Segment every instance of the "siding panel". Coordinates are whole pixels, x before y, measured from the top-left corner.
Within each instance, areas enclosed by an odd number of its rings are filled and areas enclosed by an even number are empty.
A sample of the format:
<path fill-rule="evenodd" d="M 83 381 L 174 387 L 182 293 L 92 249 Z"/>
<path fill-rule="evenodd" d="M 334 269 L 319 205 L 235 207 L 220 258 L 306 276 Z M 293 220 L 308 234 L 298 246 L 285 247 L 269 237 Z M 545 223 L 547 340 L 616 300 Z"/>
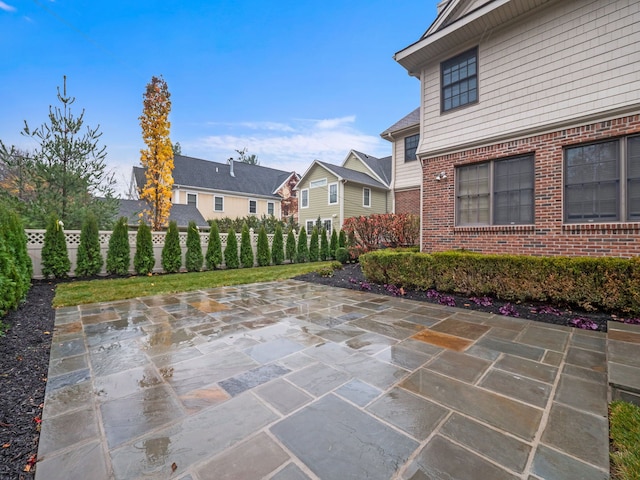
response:
<path fill-rule="evenodd" d="M 426 154 L 454 147 L 463 139 L 463 144 L 480 143 L 486 138 L 498 138 L 573 119 L 629 107 L 638 103 L 637 93 L 640 89 L 640 3 L 624 1 L 608 2 L 563 0 L 499 31 L 489 32 L 479 46 L 479 103 L 444 114 L 440 114 L 440 59 L 423 70 L 423 135 L 428 135 L 420 151 Z"/>

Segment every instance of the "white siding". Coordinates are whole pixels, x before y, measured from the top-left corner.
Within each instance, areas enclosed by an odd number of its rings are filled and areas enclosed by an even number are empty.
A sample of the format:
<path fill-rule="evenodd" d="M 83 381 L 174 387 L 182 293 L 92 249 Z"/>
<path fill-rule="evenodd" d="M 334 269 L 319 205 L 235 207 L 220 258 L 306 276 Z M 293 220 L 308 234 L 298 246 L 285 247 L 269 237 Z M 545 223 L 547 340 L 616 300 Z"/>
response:
<path fill-rule="evenodd" d="M 395 169 L 393 189 L 403 189 L 420 186 L 422 177 L 420 162 L 419 160 L 409 162 L 405 162 L 405 138 L 419 133 L 419 126 L 414 129 L 408 130 L 405 134 L 403 131 L 403 136 L 394 141 L 394 153 L 393 164 Z"/>
<path fill-rule="evenodd" d="M 568 125 L 572 121 L 638 106 L 640 87 L 640 2 L 633 0 L 608 1 L 596 0 L 563 0 L 553 3 L 551 7 L 539 10 L 502 30 L 486 32 L 482 40 L 476 39 L 444 58 L 435 59 L 423 71 L 423 135 L 429 133 L 420 150 L 422 154 L 436 153 L 462 145 L 480 144 L 485 139 L 498 139 L 543 128 L 547 125 Z M 479 59 L 479 103 L 440 114 L 440 62 L 477 44 Z"/>

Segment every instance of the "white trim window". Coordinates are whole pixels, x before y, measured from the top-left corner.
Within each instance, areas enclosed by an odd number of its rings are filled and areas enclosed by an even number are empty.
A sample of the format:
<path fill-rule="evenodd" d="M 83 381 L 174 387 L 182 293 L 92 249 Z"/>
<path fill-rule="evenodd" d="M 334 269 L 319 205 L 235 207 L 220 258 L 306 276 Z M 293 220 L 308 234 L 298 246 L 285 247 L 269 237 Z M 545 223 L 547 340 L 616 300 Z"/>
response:
<path fill-rule="evenodd" d="M 215 195 L 214 198 L 214 211 L 217 212 L 223 212 L 224 210 L 224 197 L 222 196 Z"/>
<path fill-rule="evenodd" d="M 323 219 L 322 221 L 322 225 L 328 234 L 331 234 L 332 230 L 332 219 Z"/>
<path fill-rule="evenodd" d="M 249 199 L 248 203 L 249 209 L 249 214 L 257 214 L 257 200 L 253 199 Z"/>
<path fill-rule="evenodd" d="M 301 208 L 308 208 L 309 206 L 309 189 L 302 189 L 301 191 L 300 204 Z"/>
<path fill-rule="evenodd" d="M 371 189 L 367 187 L 363 187 L 363 206 L 366 207 L 371 207 Z"/>
<path fill-rule="evenodd" d="M 312 232 L 315 225 L 315 221 L 311 220 L 307 220 L 306 223 L 306 228 L 307 234 L 310 234 Z"/>
<path fill-rule="evenodd" d="M 188 205 L 192 205 L 197 208 L 198 202 L 198 197 L 197 193 L 187 193 L 186 196 L 186 204 Z"/>
<path fill-rule="evenodd" d="M 273 202 L 267 202 L 267 215 L 272 216 L 276 215 L 275 214 L 275 203 Z"/>
<path fill-rule="evenodd" d="M 323 187 L 327 185 L 327 180 L 328 179 L 325 178 L 321 179 L 310 181 L 310 187 L 311 189 L 316 188 Z"/>
<path fill-rule="evenodd" d="M 338 203 L 338 183 L 332 183 L 328 185 L 328 204 L 330 205 L 334 205 Z"/>

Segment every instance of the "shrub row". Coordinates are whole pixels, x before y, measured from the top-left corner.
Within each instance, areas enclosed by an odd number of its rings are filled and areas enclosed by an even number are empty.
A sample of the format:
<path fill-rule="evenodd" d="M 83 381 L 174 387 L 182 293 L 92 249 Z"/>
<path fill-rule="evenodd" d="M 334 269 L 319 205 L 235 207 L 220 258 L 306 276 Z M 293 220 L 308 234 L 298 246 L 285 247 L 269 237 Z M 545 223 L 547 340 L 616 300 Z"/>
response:
<path fill-rule="evenodd" d="M 16 308 L 25 298 L 30 286 L 32 270 L 32 263 L 27 251 L 26 244 L 27 240 L 21 219 L 15 212 L 4 207 L 0 206 L 0 317 L 5 315 L 8 310 Z"/>
<path fill-rule="evenodd" d="M 419 239 L 419 216 L 407 214 L 390 214 L 377 214 L 348 218 L 344 221 L 343 230 L 349 239 L 349 247 L 352 255 L 355 259 L 361 254 L 375 250 L 381 247 L 396 247 L 416 245 Z"/>
<path fill-rule="evenodd" d="M 423 290 L 434 288 L 441 292 L 449 292 L 469 296 L 490 296 L 509 301 L 540 301 L 581 308 L 589 311 L 600 310 L 630 314 L 640 314 L 640 256 L 632 259 L 572 257 L 537 257 L 513 255 L 486 255 L 466 252 L 418 253 L 407 251 L 382 250 L 368 253 L 360 257 L 363 272 L 369 281 Z"/>

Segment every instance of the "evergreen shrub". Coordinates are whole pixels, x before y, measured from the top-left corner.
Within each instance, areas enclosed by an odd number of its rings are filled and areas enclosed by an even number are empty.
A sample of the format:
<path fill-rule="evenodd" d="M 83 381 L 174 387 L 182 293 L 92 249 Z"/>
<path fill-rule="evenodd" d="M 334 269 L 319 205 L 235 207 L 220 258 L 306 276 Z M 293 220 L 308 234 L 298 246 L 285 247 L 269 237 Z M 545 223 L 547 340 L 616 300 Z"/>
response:
<path fill-rule="evenodd" d="M 190 221 L 188 225 L 187 238 L 186 242 L 187 246 L 185 265 L 188 272 L 197 272 L 202 269 L 203 261 L 202 247 L 201 245 L 199 228 L 194 221 Z"/>
<path fill-rule="evenodd" d="M 107 273 L 115 275 L 126 275 L 129 273 L 130 257 L 130 249 L 128 237 L 127 217 L 121 217 L 115 224 L 112 234 L 109 240 L 106 265 Z"/>
<path fill-rule="evenodd" d="M 134 270 L 139 275 L 148 275 L 153 272 L 153 269 L 155 265 L 155 260 L 151 230 L 149 225 L 144 222 L 140 222 L 137 230 L 136 239 L 136 252 L 134 256 Z"/>
<path fill-rule="evenodd" d="M 64 233 L 64 224 L 55 216 L 51 216 L 48 222 L 44 238 L 44 242 L 41 254 L 42 256 L 42 273 L 45 278 L 49 278 L 51 276 L 55 278 L 66 278 L 71 267 L 67 249 L 66 240 Z"/>
<path fill-rule="evenodd" d="M 86 215 L 81 227 L 80 242 L 77 253 L 77 264 L 75 272 L 76 276 L 83 277 L 94 276 L 100 273 L 104 261 L 101 254 L 100 247 L 98 224 L 97 220 L 94 214 L 90 212 Z"/>
<path fill-rule="evenodd" d="M 182 265 L 182 251 L 180 246 L 178 229 L 176 221 L 171 221 L 165 238 L 165 243 L 162 250 L 161 259 L 163 270 L 167 273 L 175 273 L 179 272 Z"/>

